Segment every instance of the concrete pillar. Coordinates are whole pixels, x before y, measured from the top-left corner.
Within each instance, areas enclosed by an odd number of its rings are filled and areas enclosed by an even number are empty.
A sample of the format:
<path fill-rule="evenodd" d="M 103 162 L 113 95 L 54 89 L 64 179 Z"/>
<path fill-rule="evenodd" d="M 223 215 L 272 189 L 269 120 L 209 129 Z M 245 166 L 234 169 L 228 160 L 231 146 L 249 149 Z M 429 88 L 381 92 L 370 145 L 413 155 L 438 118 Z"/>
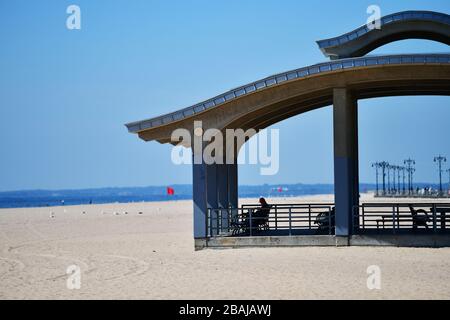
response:
<path fill-rule="evenodd" d="M 234 164 L 229 164 L 227 165 L 228 173 L 228 206 L 230 206 L 233 208 L 237 208 L 238 206 L 238 165 L 236 161 Z"/>
<path fill-rule="evenodd" d="M 206 166 L 204 163 L 198 164 L 193 163 L 193 230 L 195 239 L 201 239 L 207 237 L 207 211 L 208 211 L 206 186 L 207 174 Z"/>
<path fill-rule="evenodd" d="M 221 208 L 228 208 L 228 171 L 227 164 L 218 164 L 216 165 L 215 165 L 217 169 L 217 199 L 218 207 Z"/>
<path fill-rule="evenodd" d="M 218 208 L 224 209 L 228 209 L 228 171 L 227 164 L 216 164 L 217 172 L 216 170 L 217 176 L 216 175 L 217 180 L 217 200 Z M 227 232 L 229 227 L 229 214 L 228 210 L 226 211 L 224 210 L 220 212 L 222 216 L 221 223 L 222 221 L 221 228 L 221 232 Z"/>
<path fill-rule="evenodd" d="M 233 164 L 214 164 L 208 165 L 204 163 L 198 164 L 193 163 L 193 185 L 194 219 L 194 238 L 198 239 L 207 237 L 207 231 L 209 227 L 207 219 L 208 213 L 208 209 L 213 209 L 222 208 L 227 209 L 230 205 L 234 208 L 237 208 L 238 202 L 238 192 L 237 163 Z M 223 211 L 221 220 L 218 225 L 217 219 L 213 221 L 215 230 L 211 233 L 216 236 L 218 227 L 223 231 L 227 230 L 229 222 L 227 212 Z M 212 212 L 213 218 L 217 218 L 217 212 Z"/>
<path fill-rule="evenodd" d="M 206 193 L 207 209 L 215 209 L 219 208 L 218 203 L 217 180 L 217 176 L 218 168 L 216 164 L 209 165 L 205 164 L 206 170 Z M 217 235 L 220 225 L 218 222 L 217 217 L 219 213 L 216 211 L 214 211 L 209 214 L 216 220 L 211 220 L 215 227 L 211 230 L 213 235 Z"/>
<path fill-rule="evenodd" d="M 335 207 L 336 232 L 336 236 L 347 236 L 351 235 L 353 227 L 353 221 L 352 217 L 353 207 L 359 204 L 359 186 L 358 163 L 358 130 L 357 101 L 346 88 L 336 88 L 333 93 L 334 154 Z"/>

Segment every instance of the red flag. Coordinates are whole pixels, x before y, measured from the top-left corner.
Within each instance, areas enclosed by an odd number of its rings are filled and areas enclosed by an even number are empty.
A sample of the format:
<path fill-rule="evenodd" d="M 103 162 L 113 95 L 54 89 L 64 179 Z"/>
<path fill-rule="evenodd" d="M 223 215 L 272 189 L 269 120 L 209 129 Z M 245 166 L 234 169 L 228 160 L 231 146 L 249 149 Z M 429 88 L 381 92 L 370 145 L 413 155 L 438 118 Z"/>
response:
<path fill-rule="evenodd" d="M 167 187 L 167 194 L 171 196 L 175 194 L 175 192 L 173 188 L 169 187 Z"/>

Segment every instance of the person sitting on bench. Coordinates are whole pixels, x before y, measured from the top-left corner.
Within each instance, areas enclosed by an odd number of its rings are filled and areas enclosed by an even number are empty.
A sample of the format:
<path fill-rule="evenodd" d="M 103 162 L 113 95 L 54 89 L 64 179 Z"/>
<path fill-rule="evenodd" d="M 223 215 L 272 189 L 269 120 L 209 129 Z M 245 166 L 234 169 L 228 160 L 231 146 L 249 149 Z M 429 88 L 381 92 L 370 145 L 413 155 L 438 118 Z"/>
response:
<path fill-rule="evenodd" d="M 413 206 L 409 204 L 409 208 L 412 216 L 413 224 L 413 230 L 416 230 L 418 226 L 425 226 L 427 230 L 428 228 L 427 222 L 431 220 L 430 219 L 427 212 L 424 210 L 423 209 L 415 210 Z M 419 215 L 419 213 L 423 213 L 423 215 Z"/>
<path fill-rule="evenodd" d="M 261 198 L 260 197 L 259 202 L 261 206 L 260 209 L 256 210 L 253 215 L 253 218 L 254 224 L 252 223 L 255 227 L 259 229 L 259 228 L 266 229 L 268 228 L 268 223 L 271 206 L 266 202 L 265 198 Z"/>

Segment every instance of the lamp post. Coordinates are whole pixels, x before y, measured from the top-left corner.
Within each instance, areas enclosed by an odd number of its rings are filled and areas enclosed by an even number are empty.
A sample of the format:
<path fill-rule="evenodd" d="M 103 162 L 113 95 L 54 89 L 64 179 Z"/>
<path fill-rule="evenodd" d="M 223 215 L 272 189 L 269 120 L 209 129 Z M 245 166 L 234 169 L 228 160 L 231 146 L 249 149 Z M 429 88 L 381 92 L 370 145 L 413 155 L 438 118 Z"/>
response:
<path fill-rule="evenodd" d="M 393 186 L 392 191 L 395 196 L 396 193 L 396 174 L 397 166 L 393 165 L 391 167 L 393 174 Z"/>
<path fill-rule="evenodd" d="M 391 173 L 390 175 L 392 167 L 393 166 L 389 165 L 387 166 L 387 170 L 388 186 L 388 194 L 391 194 Z"/>
<path fill-rule="evenodd" d="M 447 195 L 450 195 L 450 169 L 448 169 L 444 171 L 448 173 L 448 184 Z"/>
<path fill-rule="evenodd" d="M 386 169 L 388 168 L 389 164 L 388 162 L 384 161 L 382 162 L 380 162 L 379 165 L 382 170 L 382 179 L 383 191 L 383 195 L 387 194 L 386 193 Z"/>
<path fill-rule="evenodd" d="M 406 165 L 406 170 L 408 174 L 408 194 L 410 194 L 410 196 L 413 189 L 413 173 L 415 170 L 413 166 L 415 165 L 415 160 L 408 158 L 410 159 L 404 160 L 404 164 Z"/>
<path fill-rule="evenodd" d="M 373 163 L 372 166 L 373 167 L 375 168 L 376 176 L 376 196 L 379 196 L 379 182 L 378 177 L 379 179 L 379 173 L 380 163 L 376 162 L 377 163 Z"/>
<path fill-rule="evenodd" d="M 445 171 L 448 173 L 449 177 L 448 187 L 448 191 L 450 191 L 450 168 Z"/>
<path fill-rule="evenodd" d="M 405 167 L 401 167 L 402 174 L 403 188 L 403 192 L 402 192 L 404 196 L 406 193 L 406 180 L 405 182 L 406 176 L 406 169 Z"/>
<path fill-rule="evenodd" d="M 400 194 L 401 192 L 400 178 L 402 167 L 400 166 L 396 166 L 397 172 L 397 193 Z"/>
<path fill-rule="evenodd" d="M 438 164 L 439 176 L 439 194 L 441 197 L 443 193 L 442 182 L 442 163 L 447 161 L 446 157 L 440 155 L 434 158 L 434 162 Z"/>

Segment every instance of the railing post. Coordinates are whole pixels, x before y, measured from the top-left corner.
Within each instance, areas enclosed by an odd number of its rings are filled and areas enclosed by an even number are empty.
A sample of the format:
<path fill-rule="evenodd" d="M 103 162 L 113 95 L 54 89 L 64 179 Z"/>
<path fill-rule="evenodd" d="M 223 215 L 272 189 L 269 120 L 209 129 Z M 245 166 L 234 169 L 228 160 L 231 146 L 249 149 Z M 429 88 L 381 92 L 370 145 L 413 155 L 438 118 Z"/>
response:
<path fill-rule="evenodd" d="M 331 221 L 331 209 L 329 206 L 328 210 L 329 210 L 328 218 L 329 222 L 328 220 L 329 224 L 328 225 L 329 231 L 329 235 L 332 235 L 332 231 L 331 228 L 332 230 Z"/>
<path fill-rule="evenodd" d="M 436 223 L 436 204 L 433 204 L 432 208 L 433 220 L 433 232 L 435 233 L 437 232 Z"/>
<path fill-rule="evenodd" d="M 231 230 L 232 214 L 232 208 L 231 203 L 228 208 L 228 210 L 227 215 L 228 213 L 227 222 L 227 233 L 229 234 Z"/>
<path fill-rule="evenodd" d="M 206 238 L 211 237 L 210 225 L 211 221 L 210 223 L 211 217 L 211 209 L 209 208 L 207 209 L 206 226 Z"/>
<path fill-rule="evenodd" d="M 310 231 L 312 227 L 311 224 L 311 206 L 309 203 L 308 208 L 308 219 L 309 229 Z"/>
<path fill-rule="evenodd" d="M 355 234 L 356 226 L 355 215 L 356 217 L 355 211 L 356 213 L 356 209 L 359 210 L 359 207 L 353 206 L 351 208 L 351 212 L 352 228 L 352 234 Z"/>
<path fill-rule="evenodd" d="M 292 208 L 293 207 L 289 206 L 289 236 L 293 235 L 292 234 Z"/>
<path fill-rule="evenodd" d="M 249 234 L 251 238 L 253 233 L 253 231 L 252 233 L 253 229 L 253 209 L 249 209 Z"/>
<path fill-rule="evenodd" d="M 395 228 L 395 220 L 396 222 L 395 215 L 396 211 L 395 209 L 395 205 L 393 205 L 392 208 L 392 214 L 393 234 L 395 234 L 396 233 Z"/>
<path fill-rule="evenodd" d="M 278 214 L 277 210 L 278 206 L 276 204 L 275 207 L 275 230 L 278 230 Z"/>
<path fill-rule="evenodd" d="M 216 214 L 216 234 L 219 235 L 220 225 L 221 209 L 217 209 Z"/>
<path fill-rule="evenodd" d="M 365 204 L 362 204 L 362 228 L 364 231 L 365 227 Z"/>
<path fill-rule="evenodd" d="M 213 213 L 214 213 L 213 209 L 210 209 L 209 225 L 210 238 L 211 237 L 213 237 Z"/>

